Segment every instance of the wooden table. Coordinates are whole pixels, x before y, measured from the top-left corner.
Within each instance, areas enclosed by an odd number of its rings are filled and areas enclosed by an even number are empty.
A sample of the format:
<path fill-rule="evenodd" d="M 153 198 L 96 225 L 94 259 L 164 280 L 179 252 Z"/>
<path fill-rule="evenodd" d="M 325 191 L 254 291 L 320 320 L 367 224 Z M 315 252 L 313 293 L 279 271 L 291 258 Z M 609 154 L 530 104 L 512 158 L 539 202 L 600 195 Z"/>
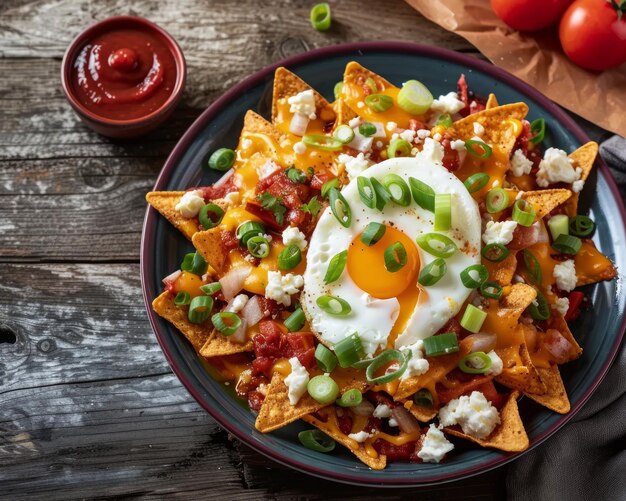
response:
<path fill-rule="evenodd" d="M 312 30 L 307 17 L 313 1 L 223 2 L 215 0 L 141 1 L 3 0 L 0 6 L 0 380 L 0 498 L 14 500 L 30 498 L 73 499 L 101 496 L 236 499 L 398 498 L 408 491 L 374 491 L 325 482 L 281 467 L 230 438 L 187 393 L 167 366 L 146 318 L 139 279 L 139 245 L 145 208 L 144 195 L 153 185 L 168 153 L 192 121 L 219 95 L 246 76 L 272 62 L 315 47 L 349 41 L 395 38 L 445 47 L 476 55 L 476 50 L 464 40 L 428 22 L 400 0 L 374 1 L 344 0 L 332 2 L 335 24 L 328 34 Z M 179 41 L 188 61 L 188 82 L 184 100 L 168 123 L 147 137 L 125 142 L 110 141 L 88 130 L 73 114 L 60 89 L 60 60 L 71 39 L 89 24 L 118 13 L 146 16 L 166 29 Z M 424 499 L 496 499 L 504 496 L 506 467 L 471 479 L 420 491 Z M 605 132 L 583 123 L 594 139 L 600 139 Z"/>

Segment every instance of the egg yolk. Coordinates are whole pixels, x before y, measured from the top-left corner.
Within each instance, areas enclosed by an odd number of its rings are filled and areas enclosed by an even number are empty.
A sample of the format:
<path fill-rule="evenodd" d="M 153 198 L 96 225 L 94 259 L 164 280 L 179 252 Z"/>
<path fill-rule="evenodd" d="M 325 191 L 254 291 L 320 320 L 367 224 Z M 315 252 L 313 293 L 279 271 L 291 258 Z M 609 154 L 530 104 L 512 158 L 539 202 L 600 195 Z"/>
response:
<path fill-rule="evenodd" d="M 387 225 L 385 232 L 382 238 L 373 245 L 368 246 L 362 242 L 359 235 L 352 242 L 348 250 L 347 266 L 349 275 L 358 287 L 372 296 L 379 299 L 398 298 L 409 286 L 416 287 L 416 276 L 420 262 L 416 244 L 402 232 Z M 395 273 L 386 269 L 384 254 L 385 250 L 396 242 L 400 242 L 406 251 L 407 257 L 407 264 Z"/>

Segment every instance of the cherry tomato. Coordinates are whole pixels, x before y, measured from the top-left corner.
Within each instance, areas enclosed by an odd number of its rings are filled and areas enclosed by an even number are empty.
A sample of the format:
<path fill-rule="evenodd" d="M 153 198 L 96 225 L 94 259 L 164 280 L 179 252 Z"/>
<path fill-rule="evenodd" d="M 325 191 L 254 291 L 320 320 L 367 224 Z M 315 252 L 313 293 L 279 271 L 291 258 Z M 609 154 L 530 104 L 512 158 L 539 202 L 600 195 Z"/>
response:
<path fill-rule="evenodd" d="M 508 25 L 514 29 L 522 31 L 533 31 L 545 28 L 556 22 L 561 16 L 572 0 L 490 0 L 492 8 L 497 16 Z"/>
<path fill-rule="evenodd" d="M 626 61 L 626 16 L 621 14 L 626 13 L 626 3 L 619 4 L 604 0 L 576 0 L 566 11 L 561 20 L 559 28 L 559 34 L 562 47 L 569 58 L 575 63 L 586 69 L 600 71 L 618 66 Z"/>

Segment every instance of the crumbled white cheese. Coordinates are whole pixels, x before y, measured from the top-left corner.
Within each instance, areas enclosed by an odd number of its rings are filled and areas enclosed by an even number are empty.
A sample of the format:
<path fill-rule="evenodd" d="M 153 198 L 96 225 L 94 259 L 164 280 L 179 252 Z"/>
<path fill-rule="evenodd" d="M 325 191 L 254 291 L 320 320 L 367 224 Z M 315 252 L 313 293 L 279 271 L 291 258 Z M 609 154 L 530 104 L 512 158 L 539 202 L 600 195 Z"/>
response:
<path fill-rule="evenodd" d="M 410 129 L 405 129 L 407 130 L 402 131 L 399 135 L 400 138 L 410 143 L 412 143 L 415 139 L 416 135 L 416 131 L 414 131 Z"/>
<path fill-rule="evenodd" d="M 179 211 L 182 216 L 186 218 L 192 218 L 196 216 L 205 203 L 201 190 L 196 190 L 190 191 L 184 193 L 179 202 L 174 208 Z"/>
<path fill-rule="evenodd" d="M 438 463 L 443 459 L 446 454 L 454 449 L 454 445 L 447 440 L 445 436 L 439 428 L 433 424 L 431 424 L 423 439 L 421 448 L 417 454 L 417 456 L 425 462 L 432 463 Z"/>
<path fill-rule="evenodd" d="M 307 148 L 305 144 L 301 141 L 297 141 L 293 146 L 293 150 L 296 154 L 300 155 L 305 153 Z"/>
<path fill-rule="evenodd" d="M 280 304 L 287 306 L 291 306 L 291 295 L 298 293 L 303 286 L 304 282 L 302 275 L 293 274 L 289 273 L 283 276 L 279 271 L 268 271 L 268 282 L 265 291 L 265 297 L 274 300 Z"/>
<path fill-rule="evenodd" d="M 257 391 L 265 396 L 267 395 L 267 384 L 263 383 L 262 383 L 257 387 Z"/>
<path fill-rule="evenodd" d="M 421 154 L 428 158 L 437 163 L 441 163 L 444 156 L 444 149 L 442 145 L 438 142 L 431 138 L 426 138 L 424 142 L 424 146 Z"/>
<path fill-rule="evenodd" d="M 395 418 L 391 417 L 388 421 L 388 425 L 391 427 L 398 427 L 398 423 Z"/>
<path fill-rule="evenodd" d="M 386 136 L 384 125 L 383 123 L 379 122 L 369 122 L 376 127 L 376 132 L 370 137 L 375 138 L 385 138 Z"/>
<path fill-rule="evenodd" d="M 452 149 L 460 153 L 461 152 L 465 152 L 466 150 L 465 141 L 458 139 L 451 141 L 450 145 Z"/>
<path fill-rule="evenodd" d="M 416 133 L 417 137 L 419 140 L 423 140 L 431 135 L 431 131 L 427 129 L 419 129 Z"/>
<path fill-rule="evenodd" d="M 240 194 L 236 190 L 225 195 L 224 198 L 225 202 L 229 205 L 234 205 L 238 204 L 240 200 Z"/>
<path fill-rule="evenodd" d="M 282 233 L 282 240 L 284 245 L 287 246 L 294 244 L 302 251 L 306 250 L 307 244 L 306 236 L 296 227 L 287 227 Z"/>
<path fill-rule="evenodd" d="M 496 352 L 492 350 L 486 354 L 491 360 L 492 364 L 489 370 L 484 374 L 488 375 L 492 375 L 496 376 L 502 373 L 503 369 L 503 362 Z"/>
<path fill-rule="evenodd" d="M 500 422 L 500 417 L 498 411 L 485 397 L 483 393 L 477 391 L 473 391 L 470 396 L 462 396 L 458 399 L 453 399 L 445 406 L 440 409 L 439 414 L 439 420 L 442 426 L 452 426 L 456 424 L 460 425 L 464 433 L 477 438 L 483 439 L 489 436 Z"/>
<path fill-rule="evenodd" d="M 520 149 L 517 149 L 513 154 L 510 164 L 510 170 L 515 177 L 519 177 L 526 174 L 530 173 L 533 165 L 532 161 L 528 159 Z"/>
<path fill-rule="evenodd" d="M 368 433 L 364 431 L 361 431 L 357 433 L 352 433 L 348 435 L 348 437 L 360 443 L 364 442 L 366 440 L 372 436 Z"/>
<path fill-rule="evenodd" d="M 288 98 L 288 104 L 290 104 L 290 113 L 300 113 L 308 117 L 309 119 L 314 120 L 316 117 L 315 97 L 312 89 L 308 89 Z"/>
<path fill-rule="evenodd" d="M 500 185 L 500 181 L 496 179 L 492 183 L 492 188 L 498 187 Z"/>
<path fill-rule="evenodd" d="M 442 140 L 442 136 L 441 133 L 437 132 L 432 137 L 434 141 L 439 142 Z"/>
<path fill-rule="evenodd" d="M 285 385 L 288 387 L 288 397 L 291 405 L 296 405 L 307 390 L 307 386 L 309 381 L 309 374 L 305 367 L 301 365 L 300 361 L 297 357 L 293 357 L 288 360 L 291 366 L 291 372 L 284 380 Z"/>
<path fill-rule="evenodd" d="M 584 185 L 584 181 L 581 179 L 578 180 L 573 182 L 572 185 L 572 191 L 576 193 L 578 193 L 583 190 Z"/>
<path fill-rule="evenodd" d="M 560 263 L 554 267 L 553 275 L 556 280 L 556 284 L 559 289 L 566 292 L 570 292 L 576 287 L 577 279 L 574 260 L 570 259 Z"/>
<path fill-rule="evenodd" d="M 565 316 L 569 309 L 569 307 L 570 303 L 568 298 L 567 297 L 563 297 L 561 298 L 557 298 L 555 302 L 554 307 L 558 313 L 562 315 L 563 316 Z"/>
<path fill-rule="evenodd" d="M 347 146 L 351 148 L 355 149 L 361 152 L 366 153 L 370 151 L 374 140 L 373 136 L 368 137 L 361 134 L 358 127 L 353 128 L 354 136 L 352 140 Z"/>
<path fill-rule="evenodd" d="M 244 139 L 243 139 L 241 144 L 243 149 L 247 149 L 251 147 L 253 143 L 251 139 L 246 138 Z"/>
<path fill-rule="evenodd" d="M 394 132 L 397 128 L 397 123 L 392 121 L 388 121 L 386 125 L 386 129 L 390 132 Z"/>
<path fill-rule="evenodd" d="M 392 416 L 392 412 L 390 407 L 388 405 L 384 404 L 378 404 L 373 413 L 373 417 L 381 419 L 385 418 L 389 418 Z"/>
<path fill-rule="evenodd" d="M 259 169 L 259 179 L 264 179 L 268 177 L 272 174 L 280 169 L 281 167 L 272 160 L 267 160 Z"/>
<path fill-rule="evenodd" d="M 231 312 L 236 313 L 240 312 L 245 306 L 249 299 L 248 295 L 243 294 L 239 294 L 233 299 L 230 306 L 227 311 Z"/>
<path fill-rule="evenodd" d="M 424 345 L 423 340 L 419 340 L 412 346 L 411 351 L 412 355 L 409 361 L 405 372 L 402 374 L 401 379 L 406 379 L 414 376 L 418 376 L 426 373 L 429 369 L 429 364 L 428 360 L 424 358 Z"/>
<path fill-rule="evenodd" d="M 357 116 L 358 117 L 355 117 L 348 122 L 348 124 L 351 128 L 355 128 L 359 126 L 362 122 L 361 118 Z"/>
<path fill-rule="evenodd" d="M 360 152 L 356 157 L 351 156 L 347 154 L 340 154 L 338 158 L 339 163 L 344 164 L 346 172 L 350 180 L 354 179 L 369 167 L 370 163 L 365 157 L 364 153 Z"/>
<path fill-rule="evenodd" d="M 509 244 L 513 239 L 513 235 L 514 231 L 517 227 L 518 223 L 511 220 L 497 222 L 491 221 L 487 222 L 482 238 L 485 244 L 490 244 L 494 243 L 504 245 Z"/>
<path fill-rule="evenodd" d="M 479 123 L 477 122 L 473 122 L 473 130 L 474 134 L 478 136 L 482 136 L 485 132 L 485 128 Z"/>
<path fill-rule="evenodd" d="M 442 113 L 447 113 L 452 115 L 458 112 L 465 107 L 465 103 L 457 98 L 457 92 L 450 92 L 445 95 L 440 95 L 438 99 L 434 99 L 430 109 Z"/>
<path fill-rule="evenodd" d="M 548 148 L 545 152 L 543 158 L 540 163 L 536 179 L 539 186 L 545 188 L 551 184 L 559 182 L 572 183 L 580 179 L 582 171 L 580 168 L 574 169 L 573 165 L 573 160 L 569 158 L 564 151 L 556 148 Z"/>

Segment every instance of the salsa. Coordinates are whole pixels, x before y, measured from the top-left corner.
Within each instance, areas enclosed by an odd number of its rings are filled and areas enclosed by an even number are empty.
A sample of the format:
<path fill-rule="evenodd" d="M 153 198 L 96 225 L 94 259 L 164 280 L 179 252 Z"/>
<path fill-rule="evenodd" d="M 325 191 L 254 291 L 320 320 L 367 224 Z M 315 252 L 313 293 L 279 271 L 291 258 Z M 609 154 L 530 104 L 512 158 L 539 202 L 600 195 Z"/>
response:
<path fill-rule="evenodd" d="M 76 98 L 92 113 L 109 119 L 122 120 L 134 119 L 146 116 L 160 108 L 172 94 L 177 78 L 176 61 L 165 41 L 153 33 L 140 29 L 125 28 L 102 33 L 91 40 L 81 49 L 73 63 L 71 73 L 71 81 Z"/>

